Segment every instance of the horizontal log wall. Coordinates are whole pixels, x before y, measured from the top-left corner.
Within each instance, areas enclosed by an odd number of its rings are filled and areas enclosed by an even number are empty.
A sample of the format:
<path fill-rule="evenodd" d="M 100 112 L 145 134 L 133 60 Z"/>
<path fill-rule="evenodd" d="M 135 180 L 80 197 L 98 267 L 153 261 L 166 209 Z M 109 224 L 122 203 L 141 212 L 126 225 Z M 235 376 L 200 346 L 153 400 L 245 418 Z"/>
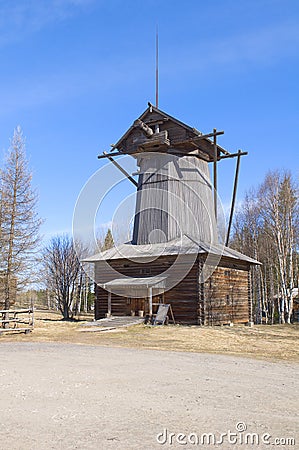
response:
<path fill-rule="evenodd" d="M 160 130 L 162 131 L 166 130 L 168 133 L 168 137 L 170 140 L 172 145 L 173 145 L 178 142 L 184 141 L 185 140 L 189 137 L 186 129 L 180 126 L 176 123 L 169 120 L 160 125 Z"/>
<path fill-rule="evenodd" d="M 120 278 L 121 274 L 132 277 L 150 277 L 162 274 L 168 269 L 172 268 L 170 279 L 175 282 L 180 278 L 182 271 L 185 267 L 189 268 L 191 263 L 191 271 L 178 285 L 164 293 L 164 303 L 171 303 L 175 319 L 181 323 L 190 323 L 197 324 L 198 288 L 198 270 L 197 261 L 192 265 L 193 257 L 186 256 L 185 260 L 180 262 L 180 264 L 174 264 L 177 256 L 168 256 L 166 257 L 161 257 L 151 262 L 145 264 L 124 260 L 114 260 L 110 261 L 111 267 L 120 274 L 117 276 L 111 272 L 107 266 L 100 263 L 96 263 L 96 283 L 103 283 L 111 280 L 115 278 Z M 108 295 L 107 291 L 97 285 L 96 292 L 95 319 L 104 318 L 108 308 Z M 127 298 L 112 293 L 112 313 L 115 315 L 125 315 L 130 313 L 130 308 Z"/>
<path fill-rule="evenodd" d="M 234 269 L 222 267 L 218 267 L 213 274 L 204 284 L 204 300 L 205 304 L 204 313 L 204 325 L 217 325 L 229 323 L 246 323 L 250 321 L 250 317 L 248 293 L 248 272 L 243 270 Z"/>
<path fill-rule="evenodd" d="M 138 263 L 124 259 L 116 260 L 112 260 L 109 262 L 111 267 L 116 273 L 112 271 L 107 264 L 96 263 L 95 272 L 95 278 L 97 283 L 104 283 L 112 280 L 116 278 L 120 278 L 122 274 L 131 277 L 149 277 L 157 275 L 166 270 L 171 265 L 172 261 L 159 259 L 155 260 L 156 261 L 146 263 L 138 262 Z M 104 317 L 108 309 L 108 292 L 97 285 L 96 292 L 95 319 L 99 319 Z M 130 314 L 130 306 L 126 297 L 125 297 L 112 293 L 111 297 L 112 305 L 112 314 L 120 316 Z"/>
<path fill-rule="evenodd" d="M 97 320 L 105 317 L 108 310 L 108 292 L 104 289 L 96 285 L 96 290 L 95 313 L 95 319 Z M 127 298 L 123 297 L 117 295 L 112 293 L 111 295 L 112 307 L 112 311 L 113 315 L 118 316 L 124 316 L 129 314 L 127 306 Z"/>
<path fill-rule="evenodd" d="M 198 281 L 198 263 L 195 262 L 188 274 L 181 282 L 165 293 L 165 303 L 169 303 L 171 304 L 174 316 L 176 322 L 183 324 L 197 324 L 198 320 L 197 313 L 199 292 L 198 289 L 199 284 Z M 181 275 L 181 271 L 183 270 L 182 265 L 177 267 L 177 280 Z"/>
<path fill-rule="evenodd" d="M 248 264 L 241 262 L 237 270 L 238 261 L 233 261 L 223 258 L 212 276 L 204 283 L 200 283 L 199 276 L 202 263 L 199 257 L 185 278 L 164 294 L 164 303 L 171 303 L 175 319 L 179 323 L 185 324 L 216 325 L 225 324 L 230 322 L 239 323 L 247 323 L 250 319 L 250 305 L 248 269 Z M 173 266 L 176 256 L 163 256 L 153 261 L 145 264 L 124 260 L 116 260 L 110 261 L 111 265 L 118 273 L 133 277 L 149 277 L 163 274 L 168 269 L 172 267 L 172 279 L 179 279 L 185 264 L 190 265 L 189 258 Z M 95 319 L 104 318 L 108 308 L 108 292 L 97 285 L 96 292 Z M 130 315 L 131 304 L 129 299 L 112 293 L 112 315 Z M 96 269 L 96 282 L 104 282 L 116 278 L 115 274 L 109 272 L 105 266 L 97 262 Z M 146 307 L 144 312 L 148 312 Z"/>

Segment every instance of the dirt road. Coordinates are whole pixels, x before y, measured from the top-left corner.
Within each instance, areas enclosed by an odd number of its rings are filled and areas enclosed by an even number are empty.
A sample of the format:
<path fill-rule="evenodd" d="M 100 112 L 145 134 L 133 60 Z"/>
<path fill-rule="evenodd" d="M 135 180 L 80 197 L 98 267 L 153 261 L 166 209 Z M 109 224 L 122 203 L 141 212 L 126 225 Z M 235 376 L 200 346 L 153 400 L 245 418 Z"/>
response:
<path fill-rule="evenodd" d="M 0 425 L 0 448 L 13 450 L 74 449 L 106 449 L 209 448 L 236 449 L 273 448 L 274 439 L 293 438 L 297 440 L 295 447 L 292 442 L 274 448 L 299 448 L 299 411 L 298 407 L 299 395 L 298 364 L 265 362 L 228 356 L 188 353 L 180 353 L 81 345 L 37 343 L 2 343 L 0 347 L 0 396 L 1 402 Z M 245 445 L 241 442 L 247 432 L 249 439 L 259 439 L 260 445 Z M 238 445 L 233 445 L 234 439 L 238 439 Z M 202 436 L 210 432 L 213 436 Z M 228 435 L 221 438 L 221 432 Z M 229 435 L 228 430 L 237 435 Z"/>

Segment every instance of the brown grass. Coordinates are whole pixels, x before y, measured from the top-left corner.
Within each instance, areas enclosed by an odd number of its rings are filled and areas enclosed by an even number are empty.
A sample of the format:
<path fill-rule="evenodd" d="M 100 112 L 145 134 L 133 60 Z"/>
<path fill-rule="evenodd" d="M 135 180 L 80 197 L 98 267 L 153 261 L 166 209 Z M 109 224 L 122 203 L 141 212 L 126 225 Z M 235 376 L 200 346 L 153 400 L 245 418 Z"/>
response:
<path fill-rule="evenodd" d="M 224 354 L 279 361 L 279 360 L 299 362 L 299 353 L 297 344 L 299 336 L 299 325 L 293 325 L 257 326 L 250 328 L 244 326 L 226 327 L 196 327 L 178 326 L 152 327 L 141 325 L 134 326 L 127 329 L 120 329 L 115 332 L 86 331 L 87 327 L 83 327 L 84 322 L 92 320 L 92 316 L 81 316 L 79 321 L 71 322 L 61 321 L 61 316 L 57 313 L 41 311 L 37 311 L 35 315 L 35 330 L 28 335 L 21 333 L 5 333 L 0 336 L 0 342 L 53 342 L 72 343 L 88 345 L 98 345 L 176 351 L 198 352 Z"/>

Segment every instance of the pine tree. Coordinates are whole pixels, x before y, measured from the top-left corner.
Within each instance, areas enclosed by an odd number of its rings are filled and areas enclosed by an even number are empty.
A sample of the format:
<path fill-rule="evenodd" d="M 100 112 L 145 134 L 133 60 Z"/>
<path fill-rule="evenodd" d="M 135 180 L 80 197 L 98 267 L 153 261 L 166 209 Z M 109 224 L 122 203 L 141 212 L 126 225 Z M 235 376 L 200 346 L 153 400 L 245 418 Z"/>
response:
<path fill-rule="evenodd" d="M 12 287 L 16 282 L 20 285 L 29 281 L 32 266 L 39 241 L 39 230 L 41 223 L 36 210 L 37 206 L 37 194 L 31 187 L 32 175 L 28 167 L 25 150 L 25 139 L 19 125 L 14 131 L 13 137 L 11 141 L 11 145 L 7 153 L 3 170 L 0 172 L 1 184 L 1 220 L 0 227 L 1 231 L 0 236 L 1 256 L 1 271 L 5 295 L 4 294 L 5 309 L 9 309 L 12 295 Z"/>
<path fill-rule="evenodd" d="M 109 249 L 113 247 L 114 247 L 114 240 L 112 234 L 111 229 L 108 229 L 108 230 L 105 237 L 103 246 L 102 246 L 101 250 L 104 251 Z"/>

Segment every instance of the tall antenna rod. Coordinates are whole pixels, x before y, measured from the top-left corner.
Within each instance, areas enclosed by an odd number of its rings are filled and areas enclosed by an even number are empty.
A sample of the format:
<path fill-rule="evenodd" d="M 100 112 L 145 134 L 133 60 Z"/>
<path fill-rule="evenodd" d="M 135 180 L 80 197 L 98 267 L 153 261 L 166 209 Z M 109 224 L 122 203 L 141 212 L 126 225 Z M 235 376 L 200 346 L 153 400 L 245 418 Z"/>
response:
<path fill-rule="evenodd" d="M 158 47 L 158 25 L 156 28 L 156 108 L 158 108 L 158 83 L 159 79 L 158 66 Z"/>

